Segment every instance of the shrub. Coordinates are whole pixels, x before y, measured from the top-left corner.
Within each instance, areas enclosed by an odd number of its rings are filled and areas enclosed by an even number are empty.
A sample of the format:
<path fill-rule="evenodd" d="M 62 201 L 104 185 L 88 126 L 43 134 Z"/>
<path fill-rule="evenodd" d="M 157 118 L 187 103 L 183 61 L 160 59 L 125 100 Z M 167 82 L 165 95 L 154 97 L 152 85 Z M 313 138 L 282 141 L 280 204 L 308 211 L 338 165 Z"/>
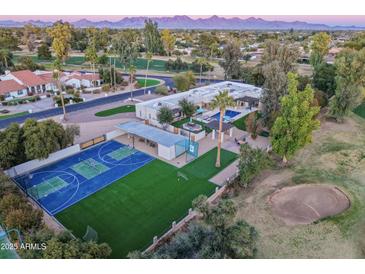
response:
<path fill-rule="evenodd" d="M 162 85 L 155 88 L 155 93 L 157 94 L 164 95 L 168 95 L 168 88 L 164 85 Z"/>
<path fill-rule="evenodd" d="M 239 184 L 244 187 L 247 187 L 253 178 L 258 175 L 261 170 L 267 167 L 271 164 L 271 160 L 265 152 L 260 149 L 251 148 L 248 144 L 243 144 L 245 145 L 241 145 L 240 151 L 239 166 Z"/>

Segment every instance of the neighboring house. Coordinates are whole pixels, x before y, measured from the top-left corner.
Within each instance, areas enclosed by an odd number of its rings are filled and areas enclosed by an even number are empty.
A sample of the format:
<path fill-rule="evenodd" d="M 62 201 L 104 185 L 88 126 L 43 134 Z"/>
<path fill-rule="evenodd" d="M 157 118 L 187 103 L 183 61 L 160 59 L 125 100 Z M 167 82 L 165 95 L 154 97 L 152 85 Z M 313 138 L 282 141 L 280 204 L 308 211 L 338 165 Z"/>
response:
<path fill-rule="evenodd" d="M 75 88 L 87 88 L 98 87 L 101 85 L 101 81 L 100 77 L 98 73 L 92 74 L 94 73 L 88 73 L 72 72 L 74 73 L 66 74 L 62 77 L 61 76 L 61 81 L 63 84 L 67 86 L 71 86 Z"/>
<path fill-rule="evenodd" d="M 20 84 L 14 80 L 2 80 L 4 81 L 0 81 L 0 96 L 3 96 L 5 100 L 11 100 L 17 98 L 25 97 L 28 95 L 27 88 L 23 85 Z"/>
<path fill-rule="evenodd" d="M 20 71 L 10 72 L 6 72 L 5 75 L 0 76 L 0 80 L 4 81 L 7 80 L 12 80 L 16 82 L 20 85 L 25 86 L 27 91 L 27 95 L 32 96 L 30 95 L 41 94 L 51 91 L 55 90 L 55 86 L 52 80 L 45 78 L 40 77 L 40 76 L 33 72 L 29 70 L 22 70 Z"/>

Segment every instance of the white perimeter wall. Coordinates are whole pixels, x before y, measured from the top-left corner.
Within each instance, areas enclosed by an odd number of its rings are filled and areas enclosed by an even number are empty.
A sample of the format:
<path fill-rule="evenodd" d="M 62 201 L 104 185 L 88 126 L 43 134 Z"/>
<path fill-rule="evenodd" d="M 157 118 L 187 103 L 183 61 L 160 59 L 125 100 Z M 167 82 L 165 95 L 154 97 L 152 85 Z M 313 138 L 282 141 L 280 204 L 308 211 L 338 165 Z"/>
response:
<path fill-rule="evenodd" d="M 158 156 L 159 156 L 165 159 L 170 160 L 174 159 L 175 157 L 175 146 L 167 147 L 160 144 L 158 144 Z"/>
<path fill-rule="evenodd" d="M 79 144 L 76 145 L 72 146 L 71 146 L 62 150 L 52 153 L 51 153 L 47 159 L 39 160 L 32 160 L 13 167 L 9 169 L 4 171 L 8 176 L 13 177 L 25 174 L 31 171 L 42 167 L 50 164 L 57 161 L 69 156 L 73 155 L 81 151 Z"/>

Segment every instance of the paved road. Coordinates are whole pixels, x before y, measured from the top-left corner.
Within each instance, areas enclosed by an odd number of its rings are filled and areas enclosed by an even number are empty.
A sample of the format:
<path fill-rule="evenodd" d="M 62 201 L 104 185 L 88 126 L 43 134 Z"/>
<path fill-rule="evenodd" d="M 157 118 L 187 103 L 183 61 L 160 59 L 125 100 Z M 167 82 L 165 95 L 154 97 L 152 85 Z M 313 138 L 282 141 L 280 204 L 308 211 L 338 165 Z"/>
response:
<path fill-rule="evenodd" d="M 66 106 L 66 112 L 72 112 L 86 109 L 101 105 L 102 105 L 124 100 L 131 96 L 131 92 L 125 92 L 127 93 L 118 94 L 92 100 L 77 104 L 69 105 Z M 12 123 L 23 123 L 26 119 L 31 118 L 38 120 L 39 119 L 43 119 L 63 114 L 62 109 L 63 108 L 59 107 L 57 108 L 53 108 L 38 112 L 28 114 L 23 116 L 10 118 L 6 119 L 0 120 L 0 129 L 8 126 Z M 148 77 L 159 79 L 165 81 L 165 85 L 168 86 L 173 87 L 174 85 L 172 78 L 173 77 L 157 76 L 152 75 Z M 144 89 L 139 89 L 134 91 L 133 92 L 133 98 L 144 94 Z M 213 80 L 210 82 L 220 82 L 221 80 Z M 153 92 L 154 92 L 155 88 L 147 88 Z M 142 75 L 136 75 L 139 77 L 145 77 Z"/>

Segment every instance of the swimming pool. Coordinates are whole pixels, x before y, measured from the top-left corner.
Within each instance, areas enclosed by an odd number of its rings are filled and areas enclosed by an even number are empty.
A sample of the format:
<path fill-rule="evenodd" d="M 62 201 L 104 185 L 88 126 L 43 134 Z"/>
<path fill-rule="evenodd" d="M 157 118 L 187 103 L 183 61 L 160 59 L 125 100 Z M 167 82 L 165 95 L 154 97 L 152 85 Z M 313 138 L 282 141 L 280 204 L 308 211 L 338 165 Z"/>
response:
<path fill-rule="evenodd" d="M 228 120 L 231 119 L 240 114 L 240 112 L 231 110 L 227 110 L 225 111 L 224 120 Z M 220 119 L 220 114 L 219 112 L 210 117 L 213 118 L 219 121 Z"/>

